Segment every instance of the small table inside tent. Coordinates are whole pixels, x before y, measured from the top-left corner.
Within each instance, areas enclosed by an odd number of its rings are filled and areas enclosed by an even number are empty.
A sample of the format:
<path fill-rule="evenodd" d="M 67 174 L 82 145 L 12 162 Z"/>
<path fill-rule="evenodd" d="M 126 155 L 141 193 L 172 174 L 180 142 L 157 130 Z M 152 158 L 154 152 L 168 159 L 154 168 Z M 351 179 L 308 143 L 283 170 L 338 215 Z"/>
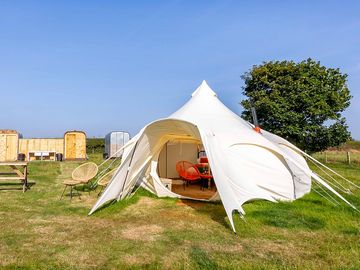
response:
<path fill-rule="evenodd" d="M 9 181 L 14 181 L 12 180 L 20 181 L 22 184 L 23 188 L 23 192 L 24 192 L 29 188 L 27 180 L 28 169 L 27 168 L 27 162 L 11 161 L 13 162 L 0 162 L 0 180 L 8 182 Z M 7 170 L 4 168 L 8 168 Z"/>
<path fill-rule="evenodd" d="M 208 163 L 199 163 L 195 165 L 203 175 L 205 175 L 210 176 L 206 179 L 208 179 L 208 189 L 211 189 L 211 182 L 212 176 L 211 169 Z"/>

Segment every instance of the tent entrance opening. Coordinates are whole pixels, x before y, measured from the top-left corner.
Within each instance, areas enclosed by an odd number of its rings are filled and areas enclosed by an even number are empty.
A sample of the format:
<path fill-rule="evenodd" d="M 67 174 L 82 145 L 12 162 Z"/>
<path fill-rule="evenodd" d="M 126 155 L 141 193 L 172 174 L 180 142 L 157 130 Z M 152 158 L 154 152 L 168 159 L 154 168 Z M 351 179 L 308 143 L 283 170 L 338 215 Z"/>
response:
<path fill-rule="evenodd" d="M 197 139 L 190 139 L 188 140 L 171 140 L 166 143 L 162 149 L 159 156 L 157 172 L 164 186 L 173 192 L 180 195 L 194 199 L 209 199 L 213 197 L 217 191 L 211 174 L 211 170 L 201 141 Z"/>

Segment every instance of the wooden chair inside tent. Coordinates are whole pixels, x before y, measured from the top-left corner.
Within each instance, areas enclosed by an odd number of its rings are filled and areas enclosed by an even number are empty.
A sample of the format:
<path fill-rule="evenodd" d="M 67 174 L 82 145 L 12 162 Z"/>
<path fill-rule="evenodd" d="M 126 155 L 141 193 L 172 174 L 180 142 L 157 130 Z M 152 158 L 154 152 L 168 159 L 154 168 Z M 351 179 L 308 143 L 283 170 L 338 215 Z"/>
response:
<path fill-rule="evenodd" d="M 87 184 L 95 177 L 98 171 L 98 167 L 95 163 L 91 162 L 88 162 L 81 165 L 74 169 L 72 173 L 72 179 L 70 180 L 66 180 L 62 183 L 66 186 L 65 187 L 62 194 L 60 199 L 62 198 L 65 191 L 67 187 L 70 187 L 70 200 L 72 199 L 73 195 L 74 187 L 81 184 L 85 186 Z M 80 199 L 80 193 L 75 188 L 75 190 L 79 196 Z"/>
<path fill-rule="evenodd" d="M 112 178 L 116 170 L 116 169 L 117 168 L 113 169 L 106 173 L 98 179 L 97 185 L 102 187 L 101 188 L 101 189 L 99 193 L 98 192 L 98 196 L 100 195 L 104 187 L 108 185 L 108 184 Z"/>

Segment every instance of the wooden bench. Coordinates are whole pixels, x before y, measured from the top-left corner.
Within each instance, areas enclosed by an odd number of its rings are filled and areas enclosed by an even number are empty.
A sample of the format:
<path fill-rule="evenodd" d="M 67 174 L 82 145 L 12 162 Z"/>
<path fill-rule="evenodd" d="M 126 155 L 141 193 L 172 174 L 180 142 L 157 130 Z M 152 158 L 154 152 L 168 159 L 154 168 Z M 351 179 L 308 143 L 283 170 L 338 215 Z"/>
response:
<path fill-rule="evenodd" d="M 22 184 L 24 193 L 29 187 L 27 180 L 28 169 L 27 168 L 27 162 L 17 161 L 13 161 L 11 162 L 0 162 L 0 180 L 9 181 L 20 181 Z M 4 168 L 7 167 L 11 170 L 3 171 L 2 172 L 2 168 Z"/>

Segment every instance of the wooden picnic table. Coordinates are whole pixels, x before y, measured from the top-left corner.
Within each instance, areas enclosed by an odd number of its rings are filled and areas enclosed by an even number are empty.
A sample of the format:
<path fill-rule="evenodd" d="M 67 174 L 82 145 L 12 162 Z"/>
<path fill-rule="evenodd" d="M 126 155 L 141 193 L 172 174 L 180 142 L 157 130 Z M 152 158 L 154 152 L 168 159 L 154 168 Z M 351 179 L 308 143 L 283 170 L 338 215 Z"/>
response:
<path fill-rule="evenodd" d="M 30 188 L 29 187 L 27 180 L 28 169 L 27 166 L 28 162 L 20 161 L 13 161 L 11 162 L 0 162 L 0 180 L 12 181 L 14 180 L 21 181 L 23 188 L 23 192 Z M 10 169 L 10 170 L 5 171 L 1 169 L 5 167 L 11 168 Z"/>

